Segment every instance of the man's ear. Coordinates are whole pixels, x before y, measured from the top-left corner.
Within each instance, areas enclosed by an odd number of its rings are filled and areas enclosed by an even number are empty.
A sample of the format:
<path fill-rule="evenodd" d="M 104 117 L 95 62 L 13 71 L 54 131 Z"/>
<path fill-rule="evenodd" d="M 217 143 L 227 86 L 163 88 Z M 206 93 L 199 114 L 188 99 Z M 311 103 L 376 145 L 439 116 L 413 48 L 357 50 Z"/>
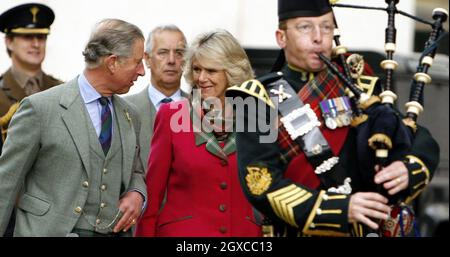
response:
<path fill-rule="evenodd" d="M 284 49 L 286 45 L 286 31 L 284 30 L 277 29 L 276 32 L 276 36 L 277 44 L 278 44 L 280 48 Z"/>
<path fill-rule="evenodd" d="M 104 62 L 105 68 L 111 73 L 109 74 L 114 74 L 117 70 L 118 60 L 118 56 L 116 55 L 111 55 L 106 57 L 105 58 Z"/>
<path fill-rule="evenodd" d="M 9 51 L 14 51 L 10 48 L 12 47 L 12 42 L 14 39 L 10 37 L 6 36 L 5 37 L 5 44 L 7 48 Z"/>
<path fill-rule="evenodd" d="M 150 55 L 146 52 L 144 52 L 144 60 L 146 67 L 150 69 L 151 61 Z"/>

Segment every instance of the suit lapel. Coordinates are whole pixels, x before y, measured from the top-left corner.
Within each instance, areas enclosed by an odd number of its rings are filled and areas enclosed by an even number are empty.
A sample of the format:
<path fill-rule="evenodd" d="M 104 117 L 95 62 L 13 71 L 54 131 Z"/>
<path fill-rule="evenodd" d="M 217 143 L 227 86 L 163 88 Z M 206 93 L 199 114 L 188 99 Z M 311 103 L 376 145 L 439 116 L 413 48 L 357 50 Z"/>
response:
<path fill-rule="evenodd" d="M 66 111 L 62 114 L 62 118 L 67 128 L 78 151 L 78 153 L 87 172 L 89 177 L 90 166 L 89 165 L 89 134 L 88 127 L 86 121 L 86 116 L 87 112 L 80 95 L 79 88 L 77 81 L 77 77 L 71 81 L 65 86 L 67 87 L 60 100 L 60 104 Z"/>
<path fill-rule="evenodd" d="M 123 161 L 122 174 L 125 185 L 129 185 L 128 184 L 131 177 L 130 171 L 131 172 L 134 159 L 136 143 L 136 139 L 132 121 L 131 116 L 126 105 L 121 101 L 124 101 L 114 94 L 113 98 L 113 102 L 115 114 L 115 118 L 117 123 L 118 131 L 117 131 L 120 135 L 122 150 Z"/>
<path fill-rule="evenodd" d="M 3 89 L 9 93 L 7 94 L 15 100 L 15 101 L 19 101 L 25 97 L 26 97 L 25 91 L 24 90 L 17 82 L 14 78 L 11 72 L 10 68 L 4 75 Z"/>

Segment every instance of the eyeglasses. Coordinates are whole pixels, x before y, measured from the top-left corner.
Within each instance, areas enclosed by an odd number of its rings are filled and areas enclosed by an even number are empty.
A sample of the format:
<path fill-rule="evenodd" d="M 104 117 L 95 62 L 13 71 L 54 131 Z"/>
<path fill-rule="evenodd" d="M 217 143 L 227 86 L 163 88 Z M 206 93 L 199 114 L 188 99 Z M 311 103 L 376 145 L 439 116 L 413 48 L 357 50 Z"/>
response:
<path fill-rule="evenodd" d="M 287 28 L 285 29 L 293 29 L 297 30 L 300 33 L 305 35 L 309 35 L 314 32 L 316 31 L 317 27 L 312 23 L 301 23 L 293 27 Z M 327 35 L 333 34 L 335 28 L 334 24 L 323 23 L 325 24 L 321 24 L 318 26 L 322 34 Z"/>

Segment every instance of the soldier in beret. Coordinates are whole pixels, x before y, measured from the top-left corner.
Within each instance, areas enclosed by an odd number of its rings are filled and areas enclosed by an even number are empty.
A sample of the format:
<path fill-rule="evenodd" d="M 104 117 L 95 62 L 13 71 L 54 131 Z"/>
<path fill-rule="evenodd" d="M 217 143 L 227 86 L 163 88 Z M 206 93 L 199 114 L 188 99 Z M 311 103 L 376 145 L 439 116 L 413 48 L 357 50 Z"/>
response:
<path fill-rule="evenodd" d="M 331 58 L 335 25 L 333 12 L 328 0 L 278 0 L 279 27 L 276 33 L 277 44 L 283 49 L 287 64 L 275 72 L 227 89 L 227 97 L 253 98 L 258 104 L 256 109 L 248 108 L 237 112 L 237 122 L 242 121 L 256 125 L 256 132 L 248 125 L 243 132 L 238 131 L 236 138 L 240 180 L 247 198 L 256 208 L 266 216 L 266 234 L 280 236 L 366 236 L 369 231 L 379 230 L 379 220 L 386 220 L 391 210 L 388 201 L 391 196 L 398 195 L 409 202 L 416 197 L 430 180 L 439 160 L 439 147 L 426 128 L 419 128 L 412 148 L 409 154 L 373 174 L 371 183 L 380 185 L 389 192 L 385 195 L 367 189 L 361 177 L 363 171 L 359 169 L 356 132 L 350 125 L 352 120 L 351 105 L 345 96 L 343 84 L 318 57 L 318 52 Z M 374 76 L 366 76 L 366 85 L 372 91 L 379 84 Z M 279 121 L 271 130 L 263 131 L 259 124 L 274 124 L 273 120 Z M 271 142 L 268 137 L 272 130 L 277 132 Z M 271 112 L 276 112 L 272 120 Z"/>
<path fill-rule="evenodd" d="M 5 34 L 5 42 L 7 52 L 11 59 L 12 64 L 10 68 L 0 76 L 0 125 L 1 129 L 0 146 L 0 155 L 3 142 L 6 138 L 7 129 L 10 121 L 18 106 L 18 103 L 25 97 L 44 90 L 62 83 L 61 81 L 46 74 L 42 71 L 42 63 L 45 57 L 47 36 L 50 32 L 50 26 L 53 22 L 55 17 L 54 12 L 47 6 L 36 3 L 30 3 L 14 7 L 6 11 L 0 15 L 0 31 Z M 5 236 L 12 236 L 14 220 L 13 214 Z"/>

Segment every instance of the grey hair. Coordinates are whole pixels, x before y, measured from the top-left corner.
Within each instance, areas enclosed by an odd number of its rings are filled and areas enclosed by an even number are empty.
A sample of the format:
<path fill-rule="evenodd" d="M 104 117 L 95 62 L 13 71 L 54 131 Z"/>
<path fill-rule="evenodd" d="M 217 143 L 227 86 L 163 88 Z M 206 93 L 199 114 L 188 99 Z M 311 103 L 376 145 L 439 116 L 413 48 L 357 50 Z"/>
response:
<path fill-rule="evenodd" d="M 184 34 L 176 25 L 170 24 L 166 24 L 168 25 L 160 25 L 154 28 L 148 35 L 147 40 L 145 44 L 145 51 L 150 57 L 154 46 L 154 38 L 155 34 L 160 33 L 166 31 L 174 32 L 178 32 L 182 35 L 184 43 L 184 45 L 187 45 L 187 42 Z"/>
<path fill-rule="evenodd" d="M 96 25 L 92 32 L 83 54 L 87 68 L 95 68 L 99 66 L 103 57 L 111 55 L 116 55 L 120 58 L 131 57 L 133 50 L 133 46 L 136 40 L 140 39 L 145 40 L 142 31 L 135 25 L 119 19 L 105 19 L 96 24 Z"/>
<path fill-rule="evenodd" d="M 185 57 L 185 71 L 184 76 L 187 82 L 193 87 L 193 72 L 192 63 L 194 60 L 201 61 L 206 61 L 215 66 L 211 68 L 223 70 L 225 71 L 228 82 L 228 86 L 239 85 L 245 81 L 254 78 L 254 74 L 249 60 L 246 53 L 237 40 L 227 31 L 222 29 L 219 29 L 198 35 L 189 48 Z"/>

